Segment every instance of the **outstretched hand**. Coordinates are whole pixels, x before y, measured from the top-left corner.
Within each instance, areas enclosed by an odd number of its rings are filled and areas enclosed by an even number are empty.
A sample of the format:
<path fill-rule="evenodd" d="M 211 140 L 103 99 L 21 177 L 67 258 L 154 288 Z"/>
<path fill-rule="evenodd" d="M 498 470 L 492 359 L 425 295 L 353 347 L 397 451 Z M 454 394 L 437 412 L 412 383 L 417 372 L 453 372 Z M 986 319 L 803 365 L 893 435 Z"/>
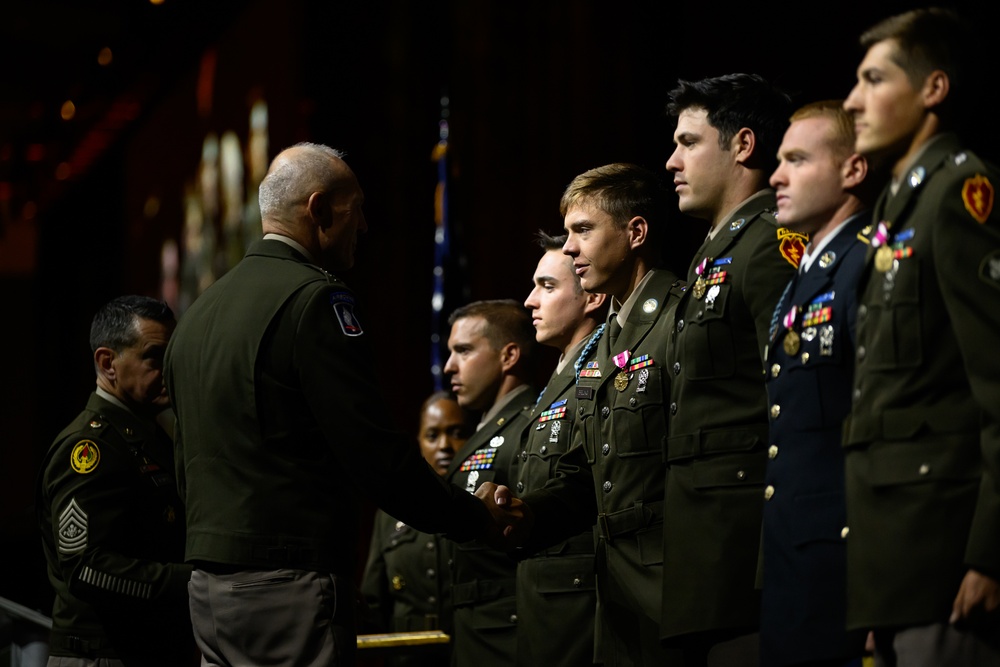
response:
<path fill-rule="evenodd" d="M 996 612 L 1000 606 L 1000 581 L 989 576 L 973 570 L 969 570 L 961 582 L 960 588 L 953 604 L 953 609 L 950 621 L 953 624 L 971 620 L 982 614 Z"/>
<path fill-rule="evenodd" d="M 508 551 L 523 544 L 534 522 L 534 518 L 530 508 L 526 503 L 515 497 L 508 487 L 485 481 L 475 492 L 476 497 L 483 501 L 493 518 L 494 526 L 487 533 L 485 540 L 490 546 L 499 550 Z"/>

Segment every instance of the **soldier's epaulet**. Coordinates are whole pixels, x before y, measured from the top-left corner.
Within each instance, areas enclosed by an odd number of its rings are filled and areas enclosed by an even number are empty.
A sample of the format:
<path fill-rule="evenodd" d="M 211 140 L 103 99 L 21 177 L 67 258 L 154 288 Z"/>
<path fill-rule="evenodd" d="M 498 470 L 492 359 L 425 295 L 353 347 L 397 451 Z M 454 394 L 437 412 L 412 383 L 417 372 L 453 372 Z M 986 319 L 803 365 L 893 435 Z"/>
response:
<path fill-rule="evenodd" d="M 342 281 L 333 274 L 321 267 L 311 263 L 305 263 L 304 266 L 306 266 L 316 273 L 329 283 L 334 284 L 342 284 Z"/>
<path fill-rule="evenodd" d="M 868 224 L 863 227 L 857 234 L 857 239 L 867 245 L 871 245 L 871 238 L 875 228 L 874 224 Z"/>
<path fill-rule="evenodd" d="M 112 423 L 99 415 L 95 421 L 103 421 L 108 424 L 109 428 L 127 445 L 132 445 L 144 441 L 144 435 L 136 431 L 131 425 L 119 423 Z"/>

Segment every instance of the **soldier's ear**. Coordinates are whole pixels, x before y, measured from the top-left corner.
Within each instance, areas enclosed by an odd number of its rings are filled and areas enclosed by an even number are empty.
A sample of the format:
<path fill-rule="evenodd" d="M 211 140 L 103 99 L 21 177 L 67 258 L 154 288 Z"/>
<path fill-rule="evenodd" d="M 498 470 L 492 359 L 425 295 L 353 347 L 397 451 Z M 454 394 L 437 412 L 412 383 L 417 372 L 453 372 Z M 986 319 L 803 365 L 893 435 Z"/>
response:
<path fill-rule="evenodd" d="M 116 370 L 113 362 L 117 357 L 117 353 L 109 347 L 98 347 L 94 354 L 95 366 L 99 375 L 111 380 L 116 379 Z"/>
<path fill-rule="evenodd" d="M 329 205 L 326 193 L 319 192 L 315 192 L 310 195 L 306 205 L 307 210 L 312 220 L 321 228 L 325 228 L 330 224 Z"/>
<path fill-rule="evenodd" d="M 749 128 L 744 127 L 735 133 L 731 141 L 731 147 L 736 162 L 740 164 L 745 164 L 755 155 L 756 145 L 756 138 L 754 132 Z"/>
<path fill-rule="evenodd" d="M 925 80 L 922 90 L 922 95 L 925 108 L 930 109 L 939 105 L 945 100 L 950 89 L 950 81 L 948 76 L 943 70 L 935 70 L 929 74 Z"/>
<path fill-rule="evenodd" d="M 867 174 L 868 168 L 866 158 L 859 154 L 854 153 L 844 161 L 842 168 L 842 172 L 843 186 L 845 190 L 849 190 L 858 186 L 864 181 Z"/>
<path fill-rule="evenodd" d="M 500 351 L 501 368 L 505 373 L 514 368 L 520 359 L 521 351 L 517 344 L 513 342 L 508 342 Z"/>
<path fill-rule="evenodd" d="M 648 223 L 644 217 L 640 216 L 636 216 L 627 222 L 626 228 L 629 234 L 629 245 L 633 250 L 643 245 L 647 241 Z"/>
<path fill-rule="evenodd" d="M 585 315 L 591 315 L 591 314 L 601 310 L 606 300 L 606 294 L 586 293 L 586 304 L 584 310 Z"/>

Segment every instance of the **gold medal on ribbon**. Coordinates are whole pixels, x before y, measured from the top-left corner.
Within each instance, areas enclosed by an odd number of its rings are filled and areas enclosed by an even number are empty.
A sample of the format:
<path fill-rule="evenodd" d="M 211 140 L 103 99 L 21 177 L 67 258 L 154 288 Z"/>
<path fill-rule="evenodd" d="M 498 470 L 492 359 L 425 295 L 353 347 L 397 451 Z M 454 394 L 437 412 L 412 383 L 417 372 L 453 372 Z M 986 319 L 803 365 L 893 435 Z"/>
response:
<path fill-rule="evenodd" d="M 629 375 L 623 370 L 615 377 L 614 382 L 614 386 L 619 392 L 623 392 L 627 388 L 629 381 Z"/>
<path fill-rule="evenodd" d="M 695 298 L 699 300 L 702 299 L 705 294 L 706 290 L 706 284 L 704 278 L 699 276 L 694 285 L 692 289 L 693 294 Z"/>
<path fill-rule="evenodd" d="M 893 251 L 886 245 L 882 245 L 877 250 L 875 256 L 875 267 L 877 271 L 884 273 L 890 270 L 893 264 Z"/>
<path fill-rule="evenodd" d="M 800 347 L 800 335 L 795 331 L 791 329 L 786 333 L 783 342 L 783 350 L 790 356 L 796 355 Z"/>

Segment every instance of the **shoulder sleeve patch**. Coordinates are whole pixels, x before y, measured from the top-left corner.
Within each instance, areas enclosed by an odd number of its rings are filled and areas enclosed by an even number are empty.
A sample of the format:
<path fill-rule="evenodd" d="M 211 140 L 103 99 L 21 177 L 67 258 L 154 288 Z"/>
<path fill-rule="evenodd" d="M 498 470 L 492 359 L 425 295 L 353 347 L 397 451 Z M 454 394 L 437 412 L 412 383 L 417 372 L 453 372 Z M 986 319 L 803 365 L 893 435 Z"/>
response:
<path fill-rule="evenodd" d="M 1000 250 L 995 250 L 983 259 L 980 265 L 979 276 L 982 281 L 996 289 L 1000 289 Z"/>
<path fill-rule="evenodd" d="M 98 446 L 93 440 L 81 440 L 73 447 L 70 458 L 70 466 L 76 472 L 82 474 L 87 474 L 93 472 L 96 468 L 100 460 L 100 452 Z"/>
<path fill-rule="evenodd" d="M 77 553 L 84 550 L 87 546 L 88 530 L 88 516 L 77 503 L 73 497 L 64 510 L 60 513 L 58 523 L 58 551 L 67 554 Z"/>
<path fill-rule="evenodd" d="M 800 262 L 804 254 L 805 247 L 808 241 L 808 236 L 799 233 L 793 232 L 784 227 L 778 227 L 777 232 L 777 238 L 779 242 L 779 249 L 782 255 L 793 267 L 798 268 Z"/>
<path fill-rule="evenodd" d="M 994 200 L 994 190 L 988 179 L 984 176 L 979 174 L 966 180 L 962 188 L 962 199 L 965 207 L 972 217 L 980 223 L 985 223 L 991 213 Z"/>
<path fill-rule="evenodd" d="M 363 332 L 361 325 L 354 313 L 355 297 L 347 292 L 332 292 L 329 297 L 330 302 L 341 328 L 343 333 L 347 336 L 360 336 Z"/>

